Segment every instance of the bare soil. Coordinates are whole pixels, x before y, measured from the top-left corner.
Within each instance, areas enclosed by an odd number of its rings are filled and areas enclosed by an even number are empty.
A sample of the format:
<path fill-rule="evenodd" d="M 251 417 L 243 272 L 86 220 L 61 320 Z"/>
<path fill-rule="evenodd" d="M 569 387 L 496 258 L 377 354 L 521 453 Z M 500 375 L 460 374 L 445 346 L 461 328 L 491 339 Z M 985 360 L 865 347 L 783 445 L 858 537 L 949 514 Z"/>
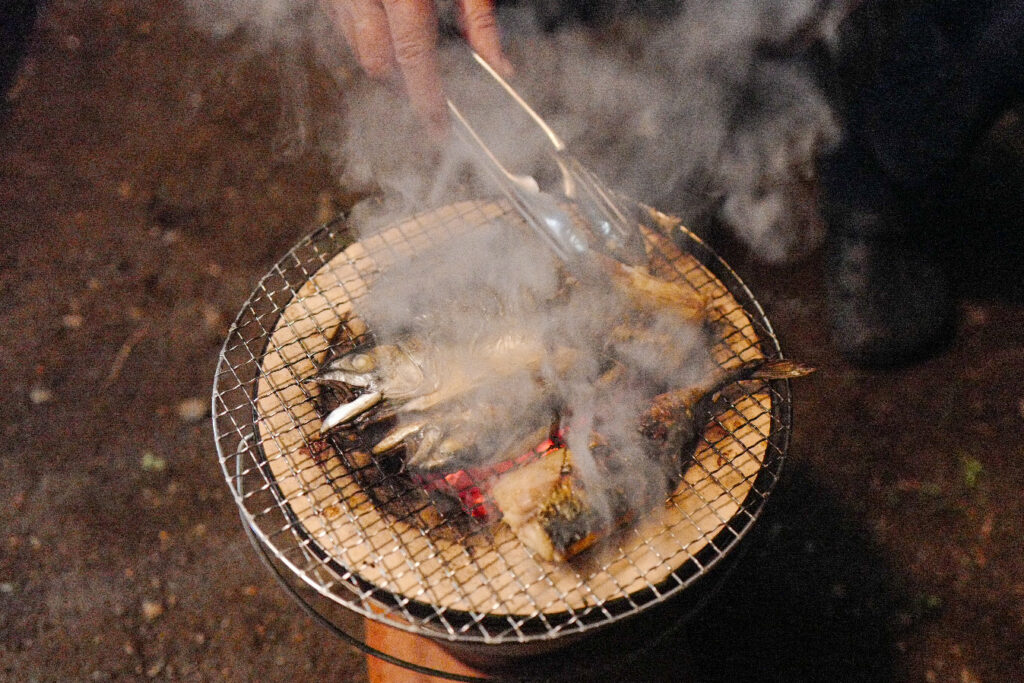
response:
<path fill-rule="evenodd" d="M 215 364 L 229 324 L 260 277 L 301 236 L 354 201 L 353 191 L 338 185 L 329 161 L 314 151 L 281 154 L 275 72 L 258 58 L 228 66 L 218 46 L 191 30 L 176 2 L 77 2 L 49 2 L 0 127 L 0 374 L 5 393 L 0 423 L 8 450 L 0 462 L 0 677 L 9 680 L 366 680 L 363 655 L 305 616 L 269 575 L 248 544 L 219 468 L 207 408 Z M 1024 321 L 1020 205 L 1024 181 L 1024 126 L 1012 115 L 1003 121 L 961 181 L 962 211 L 947 218 L 956 230 L 963 319 L 953 347 L 935 359 L 901 370 L 869 373 L 846 366 L 829 345 L 818 256 L 788 268 L 767 268 L 726 240 L 719 247 L 763 303 L 789 355 L 817 366 L 821 371 L 795 385 L 795 432 L 782 483 L 724 587 L 696 619 L 665 634 L 626 679 L 721 681 L 750 680 L 1018 681 L 1024 668 Z"/>

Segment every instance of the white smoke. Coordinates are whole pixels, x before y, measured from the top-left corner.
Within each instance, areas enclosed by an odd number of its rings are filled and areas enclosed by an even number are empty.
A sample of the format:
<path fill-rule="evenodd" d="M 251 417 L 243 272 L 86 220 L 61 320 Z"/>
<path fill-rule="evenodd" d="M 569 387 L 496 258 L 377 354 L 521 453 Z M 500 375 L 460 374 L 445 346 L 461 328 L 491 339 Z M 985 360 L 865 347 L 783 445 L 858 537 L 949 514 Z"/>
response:
<path fill-rule="evenodd" d="M 551 15 L 550 3 L 522 3 L 500 8 L 499 20 L 509 55 L 519 74 L 515 83 L 574 150 L 615 189 L 682 217 L 696 228 L 712 220 L 726 224 L 764 260 L 779 261 L 811 250 L 821 236 L 813 197 L 813 158 L 839 137 L 835 116 L 800 53 L 809 44 L 830 39 L 848 3 L 817 0 L 686 0 L 675 13 L 642 14 L 639 2 L 601 3 L 610 19 L 593 28 L 572 22 L 553 31 L 542 31 L 535 10 Z M 341 184 L 359 191 L 382 190 L 390 208 L 419 209 L 457 191 L 468 192 L 460 164 L 444 157 L 428 142 L 397 89 L 362 79 L 319 0 L 186 0 L 198 23 L 217 37 L 245 34 L 257 48 L 275 57 L 282 78 L 282 150 L 316 142 L 336 160 Z M 524 120 L 508 128 L 509 99 L 494 96 L 485 77 L 468 59 L 461 40 L 441 43 L 447 91 L 474 115 L 471 120 L 508 166 L 544 177 L 543 139 Z M 334 111 L 312 111 L 308 100 L 315 98 L 305 74 L 313 63 L 335 77 L 342 105 Z M 441 15 L 452 14 L 450 3 L 441 3 Z"/>
<path fill-rule="evenodd" d="M 790 53 L 833 32 L 837 15 L 822 13 L 816 0 L 688 0 L 677 13 L 651 15 L 623 12 L 596 28 L 574 23 L 548 33 L 525 4 L 502 11 L 499 20 L 517 76 L 515 84 L 578 155 L 615 189 L 693 222 L 722 221 L 766 260 L 777 261 L 814 247 L 820 234 L 810 191 L 814 157 L 839 135 L 834 117 L 808 66 Z M 659 479 L 636 436 L 636 420 L 654 391 L 690 385 L 707 369 L 708 356 L 701 331 L 670 314 L 648 321 L 646 331 L 655 338 L 673 338 L 672 352 L 642 339 L 622 341 L 613 352 L 629 361 L 635 376 L 610 400 L 595 387 L 608 352 L 608 322 L 630 319 L 629 305 L 614 290 L 578 287 L 562 298 L 555 259 L 521 231 L 501 223 L 402 266 L 377 281 L 362 314 L 381 343 L 414 335 L 436 348 L 464 349 L 465 340 L 489 341 L 511 332 L 541 340 L 547 348 L 568 347 L 581 353 L 570 371 L 544 366 L 538 372 L 551 381 L 538 383 L 533 376 L 512 377 L 475 390 L 475 405 L 496 411 L 496 424 L 515 424 L 527 412 L 554 403 L 570 417 L 569 441 L 589 490 L 623 482 L 601 482 L 597 467 L 585 458 L 592 429 L 602 430 L 628 464 L 621 475 L 642 483 Z M 335 159 L 341 184 L 356 190 L 380 189 L 385 200 L 354 211 L 354 224 L 369 230 L 457 198 L 496 195 L 496 189 L 472 173 L 459 147 L 438 147 L 428 139 L 397 90 L 360 77 L 318 2 L 311 0 L 187 0 L 200 23 L 217 36 L 245 34 L 284 66 L 286 108 L 298 141 L 317 142 Z M 444 42 L 441 57 L 447 90 L 505 166 L 554 186 L 558 178 L 538 130 L 470 59 L 461 41 Z M 315 66 L 333 74 L 342 105 L 335 111 L 317 111 L 306 102 L 314 95 L 302 70 Z M 483 436 L 501 444 L 512 436 L 491 430 Z M 659 492 L 641 486 L 637 503 Z"/>
<path fill-rule="evenodd" d="M 358 313 L 373 330 L 378 343 L 415 338 L 423 351 L 420 364 L 444 386 L 461 384 L 453 376 L 485 377 L 436 409 L 426 411 L 428 421 L 447 435 L 456 435 L 467 420 L 473 424 L 473 444 L 460 466 L 492 464 L 518 456 L 537 443 L 521 444 L 522 437 L 550 427 L 555 414 L 560 416 L 576 469 L 597 510 L 611 516 L 609 498 L 601 494 L 615 487 L 632 490 L 627 500 L 644 510 L 666 495 L 666 463 L 651 460 L 636 425 L 652 397 L 670 388 L 694 385 L 706 377 L 712 366 L 704 331 L 672 309 L 639 311 L 622 290 L 603 282 L 570 283 L 556 257 L 517 220 L 497 220 L 455 240 L 441 242 L 383 270 L 371 286 L 370 294 L 357 304 Z M 614 461 L 593 458 L 590 443 L 594 436 L 613 447 Z M 494 372 L 491 348 L 504 343 L 502 357 L 514 370 Z M 423 413 L 398 413 L 405 425 L 423 420 Z M 601 382 L 605 373 L 626 368 L 613 385 Z M 536 349 L 537 363 L 516 364 L 506 358 L 533 358 Z"/>

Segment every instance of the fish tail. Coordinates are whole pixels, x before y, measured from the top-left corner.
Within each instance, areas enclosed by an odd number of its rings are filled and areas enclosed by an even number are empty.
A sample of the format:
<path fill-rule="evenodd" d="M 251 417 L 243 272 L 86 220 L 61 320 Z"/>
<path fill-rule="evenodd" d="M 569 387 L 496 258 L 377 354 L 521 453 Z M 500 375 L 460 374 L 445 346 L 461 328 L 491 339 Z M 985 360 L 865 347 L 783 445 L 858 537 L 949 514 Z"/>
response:
<path fill-rule="evenodd" d="M 747 378 L 751 379 L 772 380 L 791 379 L 806 376 L 816 370 L 809 365 L 788 359 L 777 359 L 766 361 L 754 361 L 758 365 Z"/>
<path fill-rule="evenodd" d="M 802 377 L 814 372 L 815 368 L 803 363 L 787 359 L 776 359 L 772 360 L 758 359 L 745 363 L 731 371 L 700 397 L 699 403 L 715 402 L 724 394 L 728 394 L 731 386 L 750 381 L 766 381 L 790 379 Z"/>

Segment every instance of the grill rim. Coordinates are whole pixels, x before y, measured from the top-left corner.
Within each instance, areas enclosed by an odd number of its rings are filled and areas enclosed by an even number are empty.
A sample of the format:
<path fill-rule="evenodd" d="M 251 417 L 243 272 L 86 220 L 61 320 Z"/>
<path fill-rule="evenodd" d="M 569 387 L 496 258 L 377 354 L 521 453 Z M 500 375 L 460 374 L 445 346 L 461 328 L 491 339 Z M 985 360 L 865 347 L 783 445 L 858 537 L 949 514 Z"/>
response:
<path fill-rule="evenodd" d="M 436 605 L 405 597 L 364 578 L 354 569 L 343 566 L 310 533 L 280 489 L 255 426 L 260 418 L 257 408 L 258 383 L 254 382 L 248 397 L 252 423 L 244 436 L 237 426 L 225 434 L 217 419 L 237 408 L 218 413 L 218 400 L 222 394 L 221 377 L 238 374 L 228 360 L 231 344 L 246 318 L 255 314 L 257 302 L 265 299 L 274 305 L 273 321 L 260 321 L 265 328 L 258 353 L 250 353 L 256 365 L 268 353 L 275 327 L 286 309 L 272 298 L 278 293 L 265 285 L 279 277 L 288 288 L 292 299 L 303 282 L 293 283 L 288 274 L 296 263 L 306 281 L 311 276 L 297 253 L 311 246 L 321 262 L 316 272 L 355 239 L 343 215 L 304 235 L 258 282 L 233 321 L 220 352 L 212 393 L 212 422 L 221 468 L 245 525 L 263 547 L 318 593 L 337 605 L 395 628 L 449 642 L 491 645 L 553 640 L 607 626 L 637 615 L 678 595 L 714 570 L 727 557 L 754 526 L 782 474 L 792 432 L 792 401 L 788 379 L 768 382 L 771 391 L 770 428 L 762 462 L 739 508 L 703 546 L 658 583 L 645 585 L 632 593 L 590 606 L 537 615 L 477 613 L 447 607 L 444 612 L 466 621 L 500 626 L 501 634 L 444 631 L 423 619 L 437 616 Z M 353 596 L 366 595 L 358 601 L 346 601 L 278 551 L 246 505 L 241 472 L 231 473 L 228 460 L 234 456 L 240 471 L 242 449 L 248 449 L 257 468 L 268 483 L 277 508 L 289 522 L 287 529 L 305 539 L 304 552 L 312 552 L 322 568 L 327 568 Z M 766 358 L 779 359 L 784 357 L 776 334 L 760 303 L 736 272 L 698 236 L 681 225 L 673 225 L 670 232 L 657 222 L 658 211 L 641 204 L 646 226 L 661 234 L 707 269 L 750 318 L 758 337 L 756 346 Z M 411 604 L 424 614 L 409 614 L 419 621 L 407 625 L 389 618 L 394 612 L 378 613 L 364 605 L 371 601 L 408 611 Z M 637 603 L 621 612 L 588 624 L 587 616 L 595 612 L 618 611 L 618 607 L 629 602 Z M 238 437 L 238 453 L 225 456 L 221 445 L 226 436 Z M 509 630 L 510 618 L 521 620 L 519 626 Z M 325 254 L 318 246 L 329 243 L 332 251 Z M 554 628 L 549 622 L 564 620 Z M 727 535 L 727 543 L 717 543 Z"/>

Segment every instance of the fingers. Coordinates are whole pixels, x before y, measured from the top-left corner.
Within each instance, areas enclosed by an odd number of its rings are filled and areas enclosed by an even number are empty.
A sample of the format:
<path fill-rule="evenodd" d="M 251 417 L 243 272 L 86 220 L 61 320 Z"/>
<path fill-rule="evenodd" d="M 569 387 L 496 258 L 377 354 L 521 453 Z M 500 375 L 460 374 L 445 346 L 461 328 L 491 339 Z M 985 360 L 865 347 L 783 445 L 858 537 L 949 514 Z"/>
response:
<path fill-rule="evenodd" d="M 513 71 L 511 64 L 503 54 L 500 43 L 500 35 L 494 9 L 494 0 L 460 0 L 460 17 L 462 29 L 469 44 L 476 52 L 496 70 L 504 76 L 511 76 Z"/>
<path fill-rule="evenodd" d="M 355 52 L 354 44 L 355 40 L 355 36 L 351 29 L 351 25 L 352 21 L 345 5 L 339 0 L 324 0 L 323 5 L 328 16 L 334 26 L 343 36 L 352 51 Z"/>
<path fill-rule="evenodd" d="M 415 111 L 438 133 L 447 128 L 447 117 L 436 49 L 438 37 L 437 20 L 432 0 L 381 0 L 390 29 L 394 60 L 403 77 L 410 101 Z"/>
<path fill-rule="evenodd" d="M 372 77 L 385 78 L 397 72 L 401 74 L 410 101 L 417 114 L 438 134 L 447 129 L 447 116 L 437 54 L 438 29 L 434 0 L 326 0 L 332 19 L 342 32 L 361 66 Z M 460 19 L 465 36 L 471 47 L 503 75 L 512 75 L 512 67 L 503 54 L 492 0 L 460 0 Z"/>
<path fill-rule="evenodd" d="M 385 10 L 377 0 L 337 0 L 333 5 L 338 14 L 346 39 L 363 69 L 373 78 L 385 78 L 395 70 L 396 62 L 392 46 L 391 31 Z"/>

